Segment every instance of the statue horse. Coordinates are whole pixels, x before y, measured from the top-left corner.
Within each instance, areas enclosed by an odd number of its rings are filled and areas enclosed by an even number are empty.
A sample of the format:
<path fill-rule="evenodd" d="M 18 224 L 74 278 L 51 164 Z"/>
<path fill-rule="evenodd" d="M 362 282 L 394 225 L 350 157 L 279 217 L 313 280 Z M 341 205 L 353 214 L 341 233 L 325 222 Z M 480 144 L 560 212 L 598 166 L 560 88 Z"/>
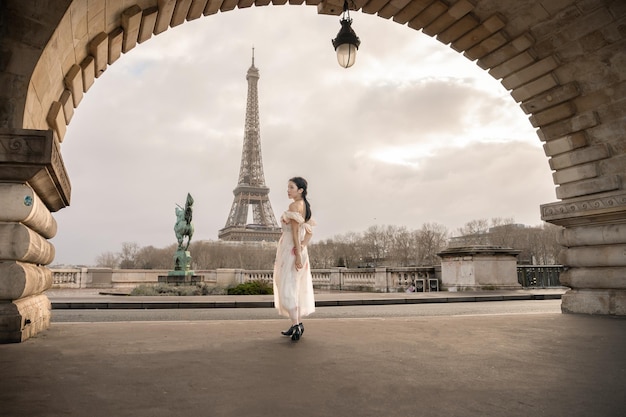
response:
<path fill-rule="evenodd" d="M 188 250 L 194 231 L 193 223 L 191 223 L 192 217 L 192 213 L 193 199 L 190 194 L 188 194 L 186 203 L 184 209 L 177 204 L 177 206 L 175 210 L 177 219 L 174 229 L 178 243 L 178 250 L 183 250 L 183 245 L 184 237 L 187 236 L 187 241 L 184 250 Z"/>

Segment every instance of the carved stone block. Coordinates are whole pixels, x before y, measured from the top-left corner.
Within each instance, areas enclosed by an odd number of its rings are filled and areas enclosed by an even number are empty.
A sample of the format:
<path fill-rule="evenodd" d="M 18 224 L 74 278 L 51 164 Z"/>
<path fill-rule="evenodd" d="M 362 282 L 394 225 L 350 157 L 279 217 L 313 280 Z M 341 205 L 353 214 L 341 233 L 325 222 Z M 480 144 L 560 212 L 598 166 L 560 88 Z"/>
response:
<path fill-rule="evenodd" d="M 13 129 L 0 129 L 0 177 L 6 182 L 28 183 L 37 193 L 48 209 L 53 212 L 70 205 L 71 186 L 60 152 L 59 148 L 52 131 Z"/>
<path fill-rule="evenodd" d="M 11 303 L 0 303 L 0 343 L 19 343 L 50 327 L 51 307 L 51 303 L 46 295 L 40 294 L 17 300 Z"/>

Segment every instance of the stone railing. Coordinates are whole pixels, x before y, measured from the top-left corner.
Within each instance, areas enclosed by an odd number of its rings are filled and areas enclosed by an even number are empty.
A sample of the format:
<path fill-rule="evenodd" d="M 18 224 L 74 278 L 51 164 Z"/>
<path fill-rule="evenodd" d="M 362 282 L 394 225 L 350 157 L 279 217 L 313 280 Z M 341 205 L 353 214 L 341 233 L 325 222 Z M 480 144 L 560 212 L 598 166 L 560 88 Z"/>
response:
<path fill-rule="evenodd" d="M 81 288 L 81 284 L 83 275 L 82 273 L 82 269 L 53 269 L 53 286 L 67 288 Z"/>
<path fill-rule="evenodd" d="M 436 273 L 435 267 L 406 268 L 398 268 L 381 267 L 377 268 L 357 268 L 353 269 L 343 268 L 317 269 L 312 271 L 313 284 L 316 289 L 325 290 L 365 291 L 380 292 L 393 292 L 404 291 L 410 288 L 417 291 L 435 291 L 439 289 L 440 278 Z M 157 284 L 159 275 L 168 275 L 166 270 L 126 270 L 99 268 L 53 269 L 53 288 L 130 288 L 143 284 Z M 273 270 L 268 270 L 216 269 L 218 270 L 195 271 L 197 275 L 202 276 L 205 283 L 211 285 L 226 287 L 257 280 L 271 283 L 273 278 Z"/>
<path fill-rule="evenodd" d="M 312 278 L 314 287 L 319 290 L 330 290 L 388 292 L 412 291 L 419 292 L 439 291 L 442 287 L 441 282 L 441 273 L 439 267 L 402 267 L 348 268 L 339 267 L 335 268 L 312 270 Z M 52 268 L 53 278 L 53 288 L 130 288 L 143 284 L 157 284 L 159 275 L 167 275 L 167 270 L 124 270 L 101 268 L 73 268 L 56 269 Z M 262 281 L 271 283 L 273 278 L 273 270 L 216 269 L 212 270 L 194 271 L 203 278 L 203 282 L 209 285 L 228 287 L 251 281 Z M 517 267 L 519 283 L 526 288 L 559 287 L 559 273 L 563 270 L 562 266 L 553 266 L 533 265 Z"/>
<path fill-rule="evenodd" d="M 322 290 L 368 291 L 373 292 L 396 292 L 408 290 L 421 292 L 426 291 L 438 291 L 440 287 L 440 281 L 435 267 L 410 267 L 402 268 L 398 267 L 360 268 L 349 269 L 338 267 L 340 268 L 318 269 L 312 270 L 312 279 L 314 288 Z M 243 271 L 240 283 L 255 280 L 271 282 L 273 278 L 273 271 Z"/>

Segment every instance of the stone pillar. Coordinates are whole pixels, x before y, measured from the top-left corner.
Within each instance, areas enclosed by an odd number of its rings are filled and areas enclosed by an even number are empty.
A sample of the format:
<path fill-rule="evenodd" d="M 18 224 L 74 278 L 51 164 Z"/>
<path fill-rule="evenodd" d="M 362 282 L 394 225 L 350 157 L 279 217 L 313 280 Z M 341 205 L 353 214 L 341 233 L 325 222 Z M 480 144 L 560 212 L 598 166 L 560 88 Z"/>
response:
<path fill-rule="evenodd" d="M 331 268 L 330 273 L 330 280 L 329 289 L 334 290 L 341 290 L 342 278 L 341 280 L 342 272 L 342 271 L 346 269 L 345 267 L 337 267 L 335 268 Z"/>
<path fill-rule="evenodd" d="M 216 285 L 219 287 L 226 288 L 234 286 L 243 283 L 243 270 L 239 269 L 220 268 L 216 270 Z"/>
<path fill-rule="evenodd" d="M 0 343 L 20 342 L 48 328 L 50 323 L 50 303 L 44 292 L 52 286 L 52 272 L 45 266 L 53 261 L 55 254 L 53 245 L 46 240 L 55 236 L 58 227 L 51 213 L 69 204 L 69 184 L 58 149 L 58 144 L 51 131 L 40 131 L 12 129 L 0 131 L 0 177 L 3 181 L 0 185 Z"/>
<path fill-rule="evenodd" d="M 507 248 L 481 245 L 449 248 L 437 254 L 442 258 L 441 269 L 442 287 L 450 291 L 512 289 L 521 289 L 517 276 L 517 257 L 520 251 Z"/>
<path fill-rule="evenodd" d="M 374 290 L 377 292 L 389 292 L 388 275 L 392 274 L 388 274 L 387 267 L 375 267 L 375 277 Z"/>
<path fill-rule="evenodd" d="M 565 267 L 565 271 L 560 274 L 560 283 L 571 288 L 562 298 L 562 311 L 566 313 L 576 313 L 614 315 L 626 315 L 626 193 L 622 191 L 609 194 L 576 198 L 563 202 L 541 205 L 542 219 L 553 224 L 564 226 L 558 241 L 564 246 L 559 260 Z"/>

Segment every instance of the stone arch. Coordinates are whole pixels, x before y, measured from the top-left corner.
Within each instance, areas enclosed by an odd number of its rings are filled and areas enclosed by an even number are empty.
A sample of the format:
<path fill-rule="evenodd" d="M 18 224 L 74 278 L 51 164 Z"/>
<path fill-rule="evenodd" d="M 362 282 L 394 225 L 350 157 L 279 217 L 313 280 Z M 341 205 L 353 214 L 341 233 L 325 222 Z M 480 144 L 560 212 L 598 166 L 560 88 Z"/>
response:
<path fill-rule="evenodd" d="M 565 248 L 561 260 L 568 268 L 561 280 L 573 289 L 563 297 L 563 311 L 602 314 L 626 314 L 626 139 L 626 6 L 621 0 L 564 1 L 516 0 L 354 0 L 352 8 L 424 32 L 467 57 L 503 84 L 537 130 L 552 171 L 558 201 L 540 206 L 543 220 L 566 227 L 560 239 Z M 59 149 L 76 107 L 99 76 L 122 55 L 153 36 L 185 22 L 236 8 L 268 5 L 271 0 L 60 0 L 43 4 L 9 0 L 0 4 L 0 182 L 4 182 L 0 234 L 0 280 L 21 291 L 0 291 L 0 299 L 11 300 L 10 308 L 22 323 L 11 332 L 21 339 L 47 326 L 45 290 L 49 279 L 44 265 L 52 261 L 54 249 L 46 240 L 57 229 L 50 213 L 69 205 L 71 190 Z M 316 6 L 318 13 L 340 15 L 342 0 L 306 0 L 306 5 Z M 21 195 L 22 186 L 31 191 L 32 210 L 24 210 L 22 200 L 4 200 L 5 196 Z M 9 226 L 25 234 L 23 248 L 8 242 Z M 24 324 L 26 315 L 38 315 L 40 325 Z M 304 0 L 289 0 L 290 5 L 304 4 Z M 288 0 L 275 0 L 272 5 L 285 5 Z"/>

